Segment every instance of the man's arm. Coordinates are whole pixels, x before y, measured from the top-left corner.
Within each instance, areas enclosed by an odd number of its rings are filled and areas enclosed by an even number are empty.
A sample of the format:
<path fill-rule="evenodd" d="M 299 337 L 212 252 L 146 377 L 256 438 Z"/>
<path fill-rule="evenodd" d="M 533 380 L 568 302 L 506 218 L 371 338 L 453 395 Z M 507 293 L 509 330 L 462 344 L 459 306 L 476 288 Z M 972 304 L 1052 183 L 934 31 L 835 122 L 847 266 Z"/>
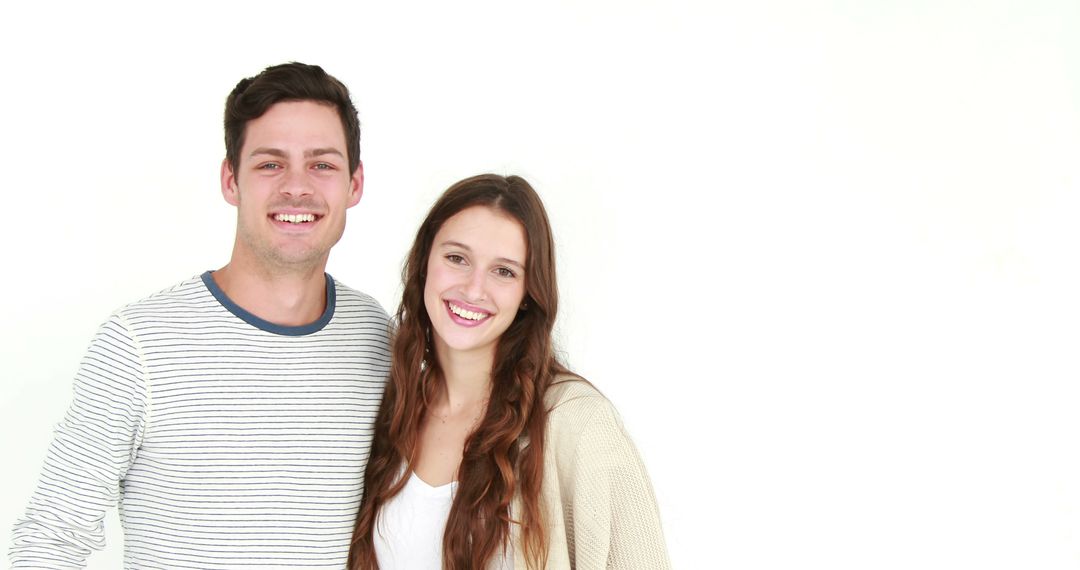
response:
<path fill-rule="evenodd" d="M 137 345 L 121 317 L 114 316 L 97 331 L 75 377 L 73 401 L 63 421 L 57 426 L 42 469 L 38 485 L 23 516 L 15 523 L 10 557 L 13 568 L 83 568 L 90 552 L 104 547 L 103 522 L 105 511 L 117 502 L 120 483 L 134 458 L 142 438 L 149 398 L 142 360 Z"/>

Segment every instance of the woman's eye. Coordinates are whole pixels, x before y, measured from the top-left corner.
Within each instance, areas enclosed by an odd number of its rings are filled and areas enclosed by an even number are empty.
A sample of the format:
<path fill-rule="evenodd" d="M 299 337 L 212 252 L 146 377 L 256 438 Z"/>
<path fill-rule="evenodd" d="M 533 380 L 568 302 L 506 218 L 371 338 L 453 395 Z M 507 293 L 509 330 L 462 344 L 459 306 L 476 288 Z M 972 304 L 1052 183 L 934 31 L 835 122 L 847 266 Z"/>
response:
<path fill-rule="evenodd" d="M 501 267 L 496 269 L 496 273 L 501 277 L 508 278 L 513 278 L 517 276 L 513 271 L 505 267 Z"/>
<path fill-rule="evenodd" d="M 445 257 L 450 262 L 456 264 L 460 264 L 464 263 L 464 259 L 461 255 L 455 254 L 450 254 Z"/>

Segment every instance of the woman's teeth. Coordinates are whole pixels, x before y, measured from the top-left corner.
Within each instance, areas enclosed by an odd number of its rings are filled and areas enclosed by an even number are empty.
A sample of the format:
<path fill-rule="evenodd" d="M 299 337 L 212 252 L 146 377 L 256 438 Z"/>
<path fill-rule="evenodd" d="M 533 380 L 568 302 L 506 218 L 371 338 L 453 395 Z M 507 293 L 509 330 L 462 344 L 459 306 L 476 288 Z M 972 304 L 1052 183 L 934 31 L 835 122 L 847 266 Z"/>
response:
<path fill-rule="evenodd" d="M 467 319 L 477 321 L 489 316 L 487 313 L 483 313 L 470 311 L 457 306 L 451 303 L 447 303 L 452 313 Z"/>

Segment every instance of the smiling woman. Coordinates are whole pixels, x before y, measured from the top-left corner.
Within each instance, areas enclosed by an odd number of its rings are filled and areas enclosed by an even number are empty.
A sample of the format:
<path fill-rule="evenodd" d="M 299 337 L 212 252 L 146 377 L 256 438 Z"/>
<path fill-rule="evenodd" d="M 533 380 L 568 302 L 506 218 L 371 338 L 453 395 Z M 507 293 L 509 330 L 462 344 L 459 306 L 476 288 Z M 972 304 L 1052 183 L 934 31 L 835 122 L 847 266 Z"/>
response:
<path fill-rule="evenodd" d="M 550 223 L 540 199 L 524 178 L 483 175 L 460 181 L 445 192 L 422 222 L 404 269 L 404 294 L 398 310 L 391 377 L 379 414 L 349 561 L 349 569 L 466 568 L 669 568 L 657 506 L 646 470 L 611 404 L 591 384 L 569 372 L 554 356 L 551 334 L 559 306 Z"/>
<path fill-rule="evenodd" d="M 474 206 L 457 213 L 445 222 L 436 235 L 428 261 L 428 272 L 424 294 L 425 306 L 432 322 L 436 352 L 441 362 L 466 354 L 482 352 L 488 360 L 494 357 L 494 344 L 515 318 L 521 307 L 524 295 L 524 262 L 526 258 L 525 232 L 519 222 L 495 209 L 484 206 Z"/>

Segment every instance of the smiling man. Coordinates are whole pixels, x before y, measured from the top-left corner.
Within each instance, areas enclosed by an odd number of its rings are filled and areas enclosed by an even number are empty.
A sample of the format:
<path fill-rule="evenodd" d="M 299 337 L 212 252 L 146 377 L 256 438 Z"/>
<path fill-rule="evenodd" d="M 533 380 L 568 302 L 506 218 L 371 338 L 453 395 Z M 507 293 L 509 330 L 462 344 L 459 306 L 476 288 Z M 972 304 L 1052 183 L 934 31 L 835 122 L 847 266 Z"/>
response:
<path fill-rule="evenodd" d="M 25 516 L 16 523 L 11 556 L 13 567 L 82 568 L 92 550 L 104 547 L 104 511 L 119 501 L 125 531 L 125 568 L 340 568 L 345 564 L 376 414 L 389 368 L 387 314 L 372 298 L 342 285 L 324 272 L 330 250 L 344 231 L 347 210 L 359 202 L 363 188 L 357 112 L 344 85 L 318 67 L 293 63 L 268 68 L 256 77 L 242 80 L 227 99 L 225 117 L 226 157 L 221 166 L 221 190 L 226 201 L 237 208 L 236 236 L 230 263 L 118 310 L 98 331 L 76 375 L 73 402 L 56 432 Z"/>

